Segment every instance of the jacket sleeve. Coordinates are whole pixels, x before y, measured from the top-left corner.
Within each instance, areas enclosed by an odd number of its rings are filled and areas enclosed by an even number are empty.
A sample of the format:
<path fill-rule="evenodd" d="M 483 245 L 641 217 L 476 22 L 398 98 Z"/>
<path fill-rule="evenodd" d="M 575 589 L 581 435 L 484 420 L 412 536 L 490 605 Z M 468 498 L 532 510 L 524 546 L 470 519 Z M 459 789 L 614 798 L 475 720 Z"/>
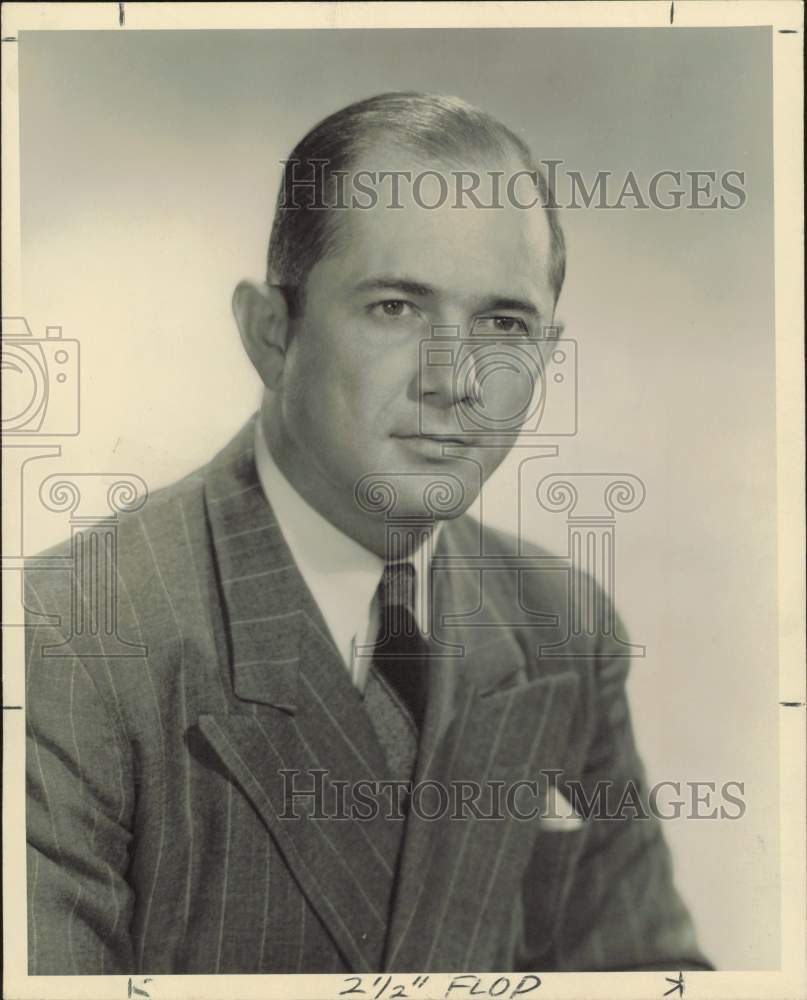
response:
<path fill-rule="evenodd" d="M 129 930 L 133 909 L 133 894 L 126 880 L 134 799 L 128 755 L 108 688 L 102 696 L 98 678 L 106 668 L 103 658 L 78 659 L 64 646 L 58 651 L 69 655 L 47 655 L 44 647 L 65 642 L 64 629 L 34 624 L 26 633 L 26 723 L 28 937 L 29 975 L 109 974 L 133 971 L 134 965 Z M 53 588 L 51 597 L 39 597 L 28 574 L 25 603 L 30 612 L 52 614 L 61 612 L 61 620 L 70 622 L 62 588 Z"/>
<path fill-rule="evenodd" d="M 595 665 L 593 734 L 581 774 L 572 782 L 561 778 L 558 786 L 584 821 L 581 833 L 554 832 L 552 838 L 580 838 L 566 866 L 553 924 L 552 945 L 540 958 L 559 971 L 609 971 L 711 969 L 698 947 L 692 921 L 673 881 L 672 859 L 659 822 L 650 809 L 644 771 L 635 743 L 625 687 L 630 658 L 620 655 L 598 655 Z"/>

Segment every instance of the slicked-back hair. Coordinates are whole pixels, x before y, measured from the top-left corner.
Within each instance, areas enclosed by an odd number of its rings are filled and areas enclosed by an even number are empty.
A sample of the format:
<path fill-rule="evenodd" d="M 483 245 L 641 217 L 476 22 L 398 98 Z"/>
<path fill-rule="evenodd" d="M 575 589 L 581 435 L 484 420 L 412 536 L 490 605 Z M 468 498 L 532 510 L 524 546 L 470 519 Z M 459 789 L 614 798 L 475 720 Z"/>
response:
<path fill-rule="evenodd" d="M 334 217 L 340 211 L 325 196 L 325 191 L 334 189 L 337 176 L 357 167 L 364 153 L 379 142 L 400 147 L 440 164 L 477 162 L 485 157 L 499 161 L 513 154 L 534 177 L 541 204 L 532 210 L 546 210 L 550 233 L 549 279 L 556 301 L 560 293 L 565 275 L 565 241 L 548 183 L 525 142 L 494 117 L 456 97 L 412 92 L 390 92 L 356 102 L 323 119 L 301 139 L 285 162 L 268 249 L 268 281 L 283 288 L 291 316 L 297 316 L 303 309 L 307 276 L 316 263 L 335 248 L 337 228 Z"/>

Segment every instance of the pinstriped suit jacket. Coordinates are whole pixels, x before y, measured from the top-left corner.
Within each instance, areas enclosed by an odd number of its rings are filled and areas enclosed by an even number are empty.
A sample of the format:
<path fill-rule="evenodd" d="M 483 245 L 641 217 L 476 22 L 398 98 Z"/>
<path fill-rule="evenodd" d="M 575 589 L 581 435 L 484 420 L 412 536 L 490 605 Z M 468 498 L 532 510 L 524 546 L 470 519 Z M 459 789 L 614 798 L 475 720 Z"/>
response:
<path fill-rule="evenodd" d="M 707 967 L 696 946 L 689 918 L 672 884 L 669 855 L 656 821 L 589 821 L 573 832 L 550 832 L 534 821 L 441 818 L 429 823 L 410 812 L 405 823 L 378 814 L 367 820 L 318 820 L 303 808 L 297 820 L 284 819 L 283 769 L 326 769 L 328 780 L 384 779 L 388 767 L 370 720 L 279 531 L 255 475 L 251 422 L 206 469 L 151 497 L 142 512 L 122 519 L 117 574 L 118 634 L 148 648 L 145 657 L 109 657 L 102 635 L 92 653 L 45 649 L 70 638 L 70 573 L 28 570 L 26 604 L 31 614 L 27 660 L 29 963 L 30 974 L 329 972 L 382 970 L 566 970 Z M 624 694 L 626 663 L 582 642 L 576 658 L 538 658 L 536 632 L 522 622 L 528 610 L 558 614 L 557 639 L 563 638 L 566 595 L 556 573 L 523 573 L 520 593 L 513 574 L 491 572 L 485 582 L 485 627 L 447 626 L 441 636 L 465 649 L 434 672 L 415 779 L 516 781 L 550 768 L 585 783 L 641 777 Z M 474 570 L 452 570 L 435 580 L 434 599 L 439 614 L 472 612 L 480 603 L 480 575 Z M 510 541 L 480 529 L 469 517 L 445 525 L 437 550 L 447 554 L 506 553 Z M 554 641 L 552 625 L 539 635 L 544 645 Z"/>

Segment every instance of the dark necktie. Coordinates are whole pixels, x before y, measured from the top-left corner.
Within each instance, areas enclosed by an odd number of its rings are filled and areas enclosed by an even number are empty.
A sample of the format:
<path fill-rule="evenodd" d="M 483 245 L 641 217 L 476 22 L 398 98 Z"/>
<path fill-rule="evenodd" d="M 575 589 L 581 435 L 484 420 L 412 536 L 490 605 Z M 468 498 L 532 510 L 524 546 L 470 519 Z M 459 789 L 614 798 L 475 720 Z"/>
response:
<path fill-rule="evenodd" d="M 418 628 L 414 614 L 416 577 L 414 566 L 407 562 L 386 564 L 377 593 L 379 616 L 379 629 L 373 656 L 373 666 L 380 677 L 384 679 L 410 718 L 418 735 L 422 727 L 426 706 L 428 682 L 428 646 Z"/>

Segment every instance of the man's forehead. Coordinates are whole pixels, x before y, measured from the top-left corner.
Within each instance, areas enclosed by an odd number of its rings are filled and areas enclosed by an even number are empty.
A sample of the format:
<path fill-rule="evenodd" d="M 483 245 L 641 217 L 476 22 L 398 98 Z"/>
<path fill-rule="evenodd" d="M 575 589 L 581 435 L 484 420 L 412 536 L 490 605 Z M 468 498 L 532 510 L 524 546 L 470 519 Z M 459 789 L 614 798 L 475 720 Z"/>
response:
<path fill-rule="evenodd" d="M 397 268 L 431 275 L 437 285 L 441 277 L 448 287 L 473 286 L 477 281 L 509 274 L 510 282 L 544 288 L 548 281 L 551 235 L 547 216 L 532 178 L 526 175 L 524 165 L 515 157 L 489 157 L 485 164 L 478 159 L 450 161 L 432 159 L 401 148 L 378 146 L 362 155 L 348 176 L 348 204 L 352 185 L 360 181 L 364 193 L 353 203 L 362 206 L 337 210 L 338 235 L 335 252 L 352 271 L 394 272 Z M 474 192 L 476 199 L 468 194 L 475 179 Z"/>
<path fill-rule="evenodd" d="M 467 151 L 438 156 L 394 143 L 383 144 L 376 142 L 361 151 L 347 168 L 349 185 L 358 183 L 376 192 L 379 206 L 392 207 L 396 204 L 411 205 L 423 209 L 454 208 L 458 211 L 481 204 L 495 206 L 485 210 L 496 211 L 510 207 L 520 208 L 534 199 L 536 189 L 530 168 L 517 154 L 480 150 L 470 146 Z M 533 214 L 544 215 L 539 201 Z"/>

